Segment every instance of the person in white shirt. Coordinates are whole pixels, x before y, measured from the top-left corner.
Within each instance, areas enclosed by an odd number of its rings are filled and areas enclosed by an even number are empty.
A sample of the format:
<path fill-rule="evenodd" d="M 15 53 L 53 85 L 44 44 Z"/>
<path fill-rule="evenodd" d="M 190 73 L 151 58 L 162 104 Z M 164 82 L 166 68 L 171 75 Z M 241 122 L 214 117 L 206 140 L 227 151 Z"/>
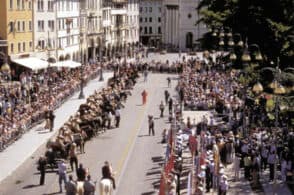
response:
<path fill-rule="evenodd" d="M 58 164 L 58 168 L 59 182 L 60 192 L 62 192 L 62 182 L 63 180 L 65 185 L 67 182 L 67 171 L 66 173 L 67 167 L 64 161 L 62 159 Z"/>

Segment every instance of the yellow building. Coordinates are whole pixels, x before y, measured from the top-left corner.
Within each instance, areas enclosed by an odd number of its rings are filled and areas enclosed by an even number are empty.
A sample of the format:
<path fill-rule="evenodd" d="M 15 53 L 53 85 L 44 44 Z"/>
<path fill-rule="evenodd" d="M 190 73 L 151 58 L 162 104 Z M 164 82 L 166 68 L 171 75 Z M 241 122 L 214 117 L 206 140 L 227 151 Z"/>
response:
<path fill-rule="evenodd" d="M 32 0 L 1 0 L 0 9 L 0 40 L 7 40 L 7 46 L 4 50 L 2 47 L 2 51 L 12 59 L 20 58 L 21 57 L 28 56 L 33 50 L 33 9 L 33 5 Z"/>

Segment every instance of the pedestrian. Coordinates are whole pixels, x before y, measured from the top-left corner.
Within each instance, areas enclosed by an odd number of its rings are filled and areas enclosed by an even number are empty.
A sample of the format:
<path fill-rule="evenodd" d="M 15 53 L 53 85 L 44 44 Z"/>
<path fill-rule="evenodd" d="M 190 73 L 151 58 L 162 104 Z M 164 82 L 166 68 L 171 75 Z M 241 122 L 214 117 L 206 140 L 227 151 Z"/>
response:
<path fill-rule="evenodd" d="M 40 172 L 40 185 L 44 185 L 45 180 L 46 166 L 47 163 L 46 158 L 45 156 L 41 156 L 38 161 L 38 165 L 37 168 Z"/>
<path fill-rule="evenodd" d="M 168 103 L 169 97 L 170 95 L 168 91 L 166 90 L 164 91 L 165 101 L 166 106 Z"/>
<path fill-rule="evenodd" d="M 169 77 L 167 77 L 168 86 L 170 89 L 171 85 L 171 78 Z"/>
<path fill-rule="evenodd" d="M 49 127 L 50 131 L 53 131 L 54 127 L 54 122 L 55 116 L 52 109 L 50 109 L 49 112 L 48 116 L 49 120 Z"/>
<path fill-rule="evenodd" d="M 149 132 L 149 136 L 150 136 L 152 132 L 153 137 L 155 135 L 154 126 L 154 121 L 153 116 L 149 115 L 148 118 Z"/>
<path fill-rule="evenodd" d="M 144 82 L 147 82 L 148 72 L 147 68 L 146 71 L 145 69 L 143 73 L 144 75 Z"/>
<path fill-rule="evenodd" d="M 270 177 L 269 181 L 273 181 L 274 180 L 275 172 L 275 164 L 277 160 L 277 157 L 275 152 L 273 149 L 273 152 L 272 150 L 268 156 L 268 162 L 270 170 Z"/>
<path fill-rule="evenodd" d="M 73 163 L 74 165 L 75 163 L 75 168 L 77 171 L 78 165 L 78 161 L 77 154 L 76 143 L 73 143 L 70 148 L 69 154 L 70 162 L 71 170 L 74 171 Z"/>
<path fill-rule="evenodd" d="M 226 195 L 227 191 L 229 187 L 228 180 L 227 182 L 227 177 L 225 174 L 221 179 L 219 189 L 220 187 L 220 195 Z"/>
<path fill-rule="evenodd" d="M 142 94 L 141 92 L 142 98 L 142 104 L 145 105 L 147 100 L 148 92 L 147 94 L 146 90 L 143 90 Z"/>
<path fill-rule="evenodd" d="M 95 193 L 95 183 L 91 180 L 91 176 L 89 175 L 88 174 L 87 179 L 84 183 L 84 195 L 94 195 Z"/>
<path fill-rule="evenodd" d="M 164 109 L 165 107 L 162 100 L 159 107 L 160 111 L 160 117 L 163 117 Z"/>
<path fill-rule="evenodd" d="M 80 163 L 79 166 L 80 167 L 76 170 L 77 178 L 78 181 L 84 181 L 86 177 L 86 173 L 87 173 L 85 168 L 84 168 L 82 163 Z"/>
<path fill-rule="evenodd" d="M 240 162 L 241 158 L 240 155 L 236 155 L 234 159 L 234 173 L 235 181 L 238 181 L 239 179 L 240 166 Z"/>
<path fill-rule="evenodd" d="M 76 195 L 77 191 L 77 185 L 75 181 L 73 181 L 73 176 L 71 175 L 69 175 L 69 179 L 68 183 L 67 181 L 65 185 L 66 195 Z"/>
<path fill-rule="evenodd" d="M 105 160 L 104 165 L 102 168 L 102 179 L 110 179 L 112 181 L 113 185 L 113 189 L 116 189 L 116 185 L 114 177 L 113 178 L 114 173 L 110 164 L 107 160 L 106 162 Z"/>
<path fill-rule="evenodd" d="M 116 125 L 115 124 L 116 128 L 118 128 L 120 124 L 120 120 L 121 116 L 119 107 L 117 106 L 115 111 L 115 115 Z"/>
<path fill-rule="evenodd" d="M 173 99 L 171 97 L 168 102 L 169 106 L 169 113 L 171 114 L 172 113 L 173 103 Z"/>
<path fill-rule="evenodd" d="M 58 163 L 58 167 L 59 183 L 60 191 L 62 194 L 62 181 L 64 181 L 64 186 L 67 182 L 67 171 L 66 173 L 67 167 L 64 161 L 65 160 L 62 160 Z"/>

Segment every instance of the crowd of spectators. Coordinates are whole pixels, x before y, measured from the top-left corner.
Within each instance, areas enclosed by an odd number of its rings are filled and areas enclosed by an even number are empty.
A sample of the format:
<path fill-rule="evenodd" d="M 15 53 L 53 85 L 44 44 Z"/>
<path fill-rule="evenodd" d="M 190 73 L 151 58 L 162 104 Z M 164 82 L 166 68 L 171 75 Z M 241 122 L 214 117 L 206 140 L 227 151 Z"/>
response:
<path fill-rule="evenodd" d="M 26 130 L 43 121 L 46 112 L 49 108 L 54 109 L 58 107 L 77 90 L 79 89 L 80 85 L 81 72 L 79 68 L 72 69 L 66 68 L 59 69 L 51 67 L 45 70 L 41 70 L 36 73 L 28 70 L 21 73 L 18 81 L 10 81 L 2 82 L 0 88 L 1 92 L 0 99 L 0 150 L 4 149 L 11 143 L 12 143 L 22 135 Z M 95 64 L 90 64 L 83 67 L 83 82 L 84 84 L 99 74 L 100 68 L 101 65 Z M 107 63 L 103 66 L 109 66 Z"/>
<path fill-rule="evenodd" d="M 181 117 L 174 117 L 176 126 L 172 123 L 171 128 L 165 140 L 170 140 L 172 130 L 176 129 L 177 135 L 176 140 L 189 136 L 186 140 L 190 146 L 194 143 L 189 141 L 194 139 L 198 149 L 191 150 L 194 158 L 195 170 L 192 181 L 193 193 L 202 194 L 205 192 L 210 192 L 212 188 L 220 194 L 225 194 L 230 192 L 230 183 L 227 181 L 239 181 L 242 177 L 248 180 L 253 189 L 260 188 L 261 178 L 267 177 L 265 182 L 274 182 L 274 180 L 291 184 L 293 181 L 294 165 L 293 167 L 294 139 L 293 127 L 284 121 L 288 119 L 278 118 L 278 129 L 271 123 L 267 123 L 263 118 L 260 123 L 256 122 L 265 114 L 260 112 L 254 113 L 257 108 L 246 106 L 246 115 L 244 115 L 245 102 L 242 85 L 238 81 L 239 72 L 227 68 L 219 63 L 213 64 L 207 64 L 202 61 L 196 59 L 187 61 L 187 63 L 183 62 L 183 70 L 177 87 L 179 94 L 179 100 L 178 107 L 183 102 L 186 110 L 211 110 L 213 115 L 209 118 L 203 117 L 202 121 L 198 124 L 193 124 L 189 118 L 184 123 Z M 176 194 L 176 188 L 178 191 L 179 185 L 172 187 L 174 175 L 177 175 L 176 162 L 171 163 L 175 171 L 170 178 L 170 183 L 166 182 L 167 188 L 170 194 Z M 175 147 L 171 153 L 176 159 L 180 156 L 177 151 L 179 148 Z M 228 173 L 226 167 L 230 165 L 234 173 Z M 263 111 L 266 112 L 264 107 Z M 170 163 L 166 165 L 168 167 Z"/>

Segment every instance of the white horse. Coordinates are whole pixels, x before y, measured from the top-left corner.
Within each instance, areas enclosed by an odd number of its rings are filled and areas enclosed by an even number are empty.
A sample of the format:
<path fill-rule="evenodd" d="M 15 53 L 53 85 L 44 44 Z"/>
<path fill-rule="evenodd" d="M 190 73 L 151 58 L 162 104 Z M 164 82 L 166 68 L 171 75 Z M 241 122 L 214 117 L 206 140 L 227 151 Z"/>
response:
<path fill-rule="evenodd" d="M 77 182 L 77 195 L 84 195 L 84 182 Z"/>
<path fill-rule="evenodd" d="M 109 179 L 102 179 L 100 182 L 100 195 L 112 195 L 113 193 L 113 185 L 111 180 Z"/>

